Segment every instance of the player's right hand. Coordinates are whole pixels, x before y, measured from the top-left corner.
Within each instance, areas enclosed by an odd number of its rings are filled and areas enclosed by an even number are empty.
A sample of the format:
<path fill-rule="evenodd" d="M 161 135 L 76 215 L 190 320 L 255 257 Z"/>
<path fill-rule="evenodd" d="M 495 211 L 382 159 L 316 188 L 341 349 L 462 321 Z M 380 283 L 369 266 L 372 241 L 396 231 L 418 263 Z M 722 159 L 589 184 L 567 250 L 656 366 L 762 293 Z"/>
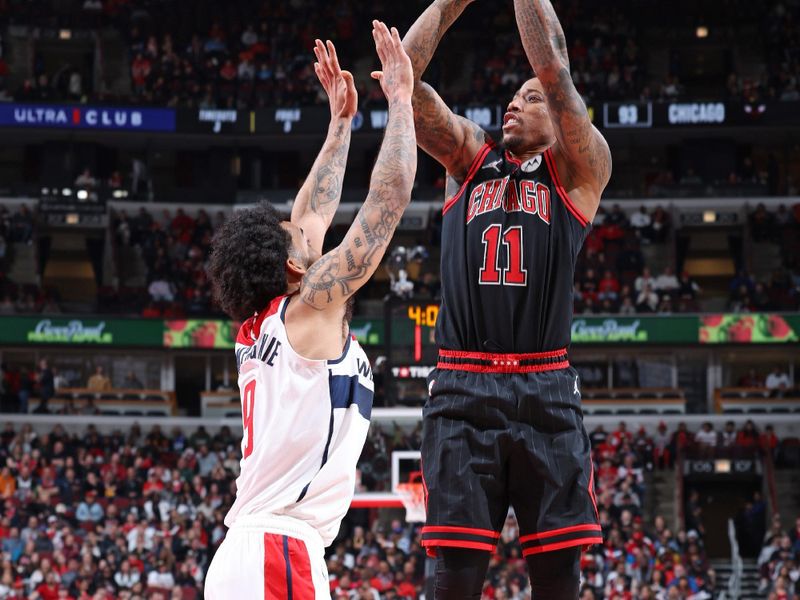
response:
<path fill-rule="evenodd" d="M 317 60 L 314 64 L 314 70 L 329 99 L 331 114 L 331 118 L 353 118 L 358 110 L 358 96 L 352 74 L 348 71 L 341 69 L 333 43 L 329 39 L 325 44 L 317 38 L 314 50 Z"/>
<path fill-rule="evenodd" d="M 413 92 L 414 80 L 411 60 L 404 49 L 397 29 L 392 27 L 391 32 L 383 22 L 373 20 L 373 34 L 377 52 L 381 62 L 382 70 L 372 72 L 371 76 L 379 81 L 384 94 L 390 102 L 398 100 L 410 101 Z"/>

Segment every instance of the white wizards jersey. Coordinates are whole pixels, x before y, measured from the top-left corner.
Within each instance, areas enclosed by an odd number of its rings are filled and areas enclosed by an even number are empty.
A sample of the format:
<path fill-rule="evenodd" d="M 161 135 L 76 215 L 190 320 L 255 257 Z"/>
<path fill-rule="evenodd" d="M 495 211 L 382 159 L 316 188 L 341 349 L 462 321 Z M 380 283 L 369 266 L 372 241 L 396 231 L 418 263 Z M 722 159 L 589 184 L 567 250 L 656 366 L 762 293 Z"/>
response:
<path fill-rule="evenodd" d="M 326 547 L 333 541 L 354 494 L 356 467 L 368 432 L 374 389 L 368 358 L 354 337 L 349 334 L 342 356 L 336 360 L 313 360 L 302 357 L 291 348 L 284 323 L 284 316 L 291 296 L 274 299 L 269 308 L 242 324 L 236 343 L 236 352 L 244 430 L 242 445 L 241 473 L 237 479 L 237 497 L 224 521 L 230 529 L 241 515 L 284 515 L 304 521 L 318 531 Z"/>

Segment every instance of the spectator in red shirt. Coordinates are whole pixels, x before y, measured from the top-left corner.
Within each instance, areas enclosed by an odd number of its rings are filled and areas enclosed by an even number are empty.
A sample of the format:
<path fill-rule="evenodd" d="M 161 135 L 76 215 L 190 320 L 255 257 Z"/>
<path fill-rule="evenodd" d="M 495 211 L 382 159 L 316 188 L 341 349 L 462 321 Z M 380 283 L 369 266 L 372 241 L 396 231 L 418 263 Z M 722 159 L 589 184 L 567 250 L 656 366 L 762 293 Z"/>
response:
<path fill-rule="evenodd" d="M 764 387 L 764 382 L 763 377 L 757 374 L 756 370 L 752 367 L 748 372 L 748 373 L 739 378 L 738 385 L 741 387 Z"/>
<path fill-rule="evenodd" d="M 179 237 L 186 231 L 192 229 L 194 225 L 194 219 L 188 215 L 180 208 L 178 208 L 175 217 L 171 220 L 170 227 L 172 233 Z"/>
<path fill-rule="evenodd" d="M 145 307 L 142 312 L 142 316 L 145 318 L 159 318 L 162 316 L 162 312 L 154 302 L 149 302 Z"/>
<path fill-rule="evenodd" d="M 692 439 L 692 435 L 689 431 L 685 422 L 679 423 L 678 430 L 673 434 L 670 446 L 671 453 L 677 453 L 678 450 L 686 448 Z"/>
<path fill-rule="evenodd" d="M 612 488 L 617 479 L 618 470 L 616 466 L 615 467 L 611 461 L 607 459 L 602 462 L 600 467 L 597 472 L 597 476 L 598 488 L 603 489 Z"/>
<path fill-rule="evenodd" d="M 350 598 L 350 592 L 353 588 L 353 584 L 349 573 L 345 572 L 339 579 L 332 592 L 333 597 L 338 599 L 339 597 Z"/>
<path fill-rule="evenodd" d="M 617 299 L 620 288 L 620 285 L 619 281 L 612 271 L 607 269 L 604 274 L 598 285 L 598 297 L 600 300 L 604 300 L 608 299 L 613 301 Z"/>
<path fill-rule="evenodd" d="M 59 600 L 59 598 L 63 598 L 63 596 L 59 596 L 59 591 L 60 587 L 58 581 L 58 577 L 55 572 L 50 571 L 47 575 L 45 581 L 36 588 L 36 592 L 38 593 L 42 600 Z"/>
<path fill-rule="evenodd" d="M 737 434 L 736 443 L 737 447 L 748 450 L 754 449 L 759 446 L 759 434 L 752 420 L 748 420 L 743 427 Z"/>
<path fill-rule="evenodd" d="M 775 433 L 772 425 L 767 425 L 764 432 L 760 437 L 760 446 L 765 453 L 768 452 L 774 457 L 778 444 L 778 439 Z"/>
<path fill-rule="evenodd" d="M 103 478 L 106 474 L 109 471 L 115 479 L 123 480 L 125 477 L 125 467 L 121 464 L 119 453 L 115 453 L 111 455 L 109 462 L 105 463 L 100 469 L 100 473 Z"/>
<path fill-rule="evenodd" d="M 395 590 L 399 598 L 417 600 L 416 587 L 410 579 L 410 575 L 402 575 L 398 574 L 395 586 Z"/>
<path fill-rule="evenodd" d="M 371 586 L 381 593 L 385 592 L 393 587 L 394 577 L 389 565 L 386 561 L 382 561 L 379 566 L 376 574 L 371 578 L 369 582 Z"/>
<path fill-rule="evenodd" d="M 597 300 L 598 285 L 599 281 L 595 271 L 591 268 L 588 268 L 581 279 L 582 289 L 585 299 L 590 298 L 593 302 Z"/>
<path fill-rule="evenodd" d="M 151 61 L 139 53 L 133 61 L 131 65 L 131 75 L 135 91 L 139 93 L 144 90 L 148 78 L 151 72 Z"/>
<path fill-rule="evenodd" d="M 164 483 L 159 478 L 154 468 L 150 472 L 147 480 L 144 484 L 142 490 L 142 494 L 146 496 L 153 492 L 161 492 L 164 488 Z"/>
<path fill-rule="evenodd" d="M 611 434 L 611 445 L 617 448 L 624 444 L 630 444 L 633 438 L 632 434 L 628 431 L 626 422 L 621 421 L 617 429 Z"/>
<path fill-rule="evenodd" d="M 227 59 L 220 70 L 220 76 L 224 81 L 232 82 L 236 79 L 237 75 L 237 69 L 232 60 L 231 59 Z"/>

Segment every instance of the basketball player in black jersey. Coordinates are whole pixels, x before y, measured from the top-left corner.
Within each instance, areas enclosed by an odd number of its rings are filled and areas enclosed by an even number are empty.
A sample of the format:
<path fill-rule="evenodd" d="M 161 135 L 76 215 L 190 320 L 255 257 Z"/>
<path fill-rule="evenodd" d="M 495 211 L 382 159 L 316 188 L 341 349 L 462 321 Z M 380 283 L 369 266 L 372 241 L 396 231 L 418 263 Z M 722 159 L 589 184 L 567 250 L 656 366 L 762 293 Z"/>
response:
<path fill-rule="evenodd" d="M 412 26 L 403 43 L 412 60 L 416 82 L 413 100 L 418 144 L 446 168 L 448 181 L 442 232 L 442 303 L 436 330 L 440 361 L 429 379 L 430 398 L 425 406 L 422 463 L 427 492 L 427 520 L 422 543 L 437 559 L 435 599 L 479 598 L 488 563 L 511 504 L 519 522 L 521 547 L 527 561 L 535 600 L 573 600 L 578 597 L 580 551 L 602 540 L 595 500 L 589 438 L 583 426 L 578 377 L 567 358 L 573 302 L 572 293 L 575 262 L 610 176 L 611 158 L 607 143 L 592 124 L 584 104 L 572 82 L 563 32 L 550 0 L 514 0 L 515 14 L 523 45 L 536 77 L 527 80 L 508 103 L 499 145 L 474 123 L 453 114 L 432 88 L 419 80 L 443 35 L 472 0 L 435 0 Z"/>

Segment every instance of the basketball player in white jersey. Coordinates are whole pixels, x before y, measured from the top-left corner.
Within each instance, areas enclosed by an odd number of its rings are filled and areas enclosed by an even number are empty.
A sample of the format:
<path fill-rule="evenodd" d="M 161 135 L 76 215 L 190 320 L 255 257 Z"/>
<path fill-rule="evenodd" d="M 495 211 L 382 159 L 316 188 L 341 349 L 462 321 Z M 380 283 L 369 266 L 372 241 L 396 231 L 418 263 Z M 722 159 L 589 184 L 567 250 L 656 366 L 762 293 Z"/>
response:
<path fill-rule="evenodd" d="M 274 208 L 267 204 L 236 212 L 215 236 L 209 269 L 219 303 L 231 317 L 244 320 L 236 342 L 244 431 L 236 500 L 225 519 L 229 532 L 213 559 L 205 582 L 206 599 L 315 600 L 331 598 L 323 550 L 335 537 L 354 493 L 356 465 L 367 434 L 373 394 L 372 374 L 367 357 L 347 328 L 348 301 L 376 270 L 410 199 L 417 154 L 411 102 L 413 79 L 411 64 L 396 30 L 374 20 L 373 35 L 383 71 L 373 72 L 388 100 L 388 121 L 365 201 L 341 245 L 321 257 L 324 236 L 338 204 L 350 136 L 350 123 L 358 104 L 351 74 L 340 70 L 333 44 L 317 42 L 315 70 L 330 99 L 332 120 L 328 138 L 294 205 L 290 221 L 282 221 Z"/>

